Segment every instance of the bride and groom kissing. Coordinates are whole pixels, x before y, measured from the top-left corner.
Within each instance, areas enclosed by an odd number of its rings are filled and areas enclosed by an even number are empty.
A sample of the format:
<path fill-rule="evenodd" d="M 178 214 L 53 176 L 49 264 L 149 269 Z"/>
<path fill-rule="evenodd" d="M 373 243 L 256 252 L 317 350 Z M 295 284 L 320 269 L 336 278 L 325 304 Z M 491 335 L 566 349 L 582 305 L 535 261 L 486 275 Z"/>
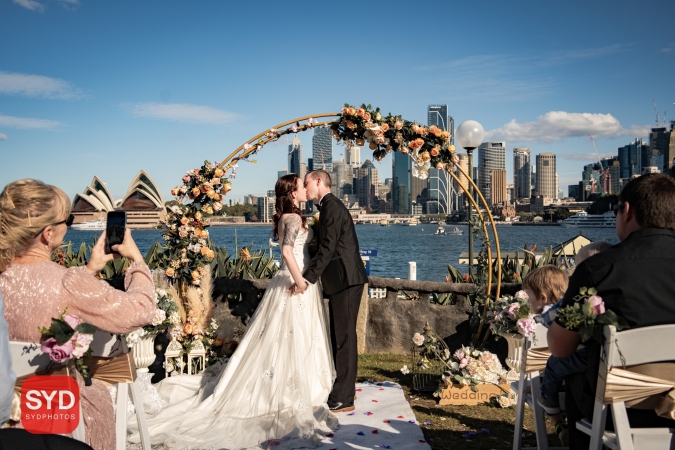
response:
<path fill-rule="evenodd" d="M 325 434 L 339 427 L 335 413 L 354 410 L 357 352 L 356 323 L 364 284 L 368 281 L 359 252 L 358 241 L 351 216 L 341 200 L 330 193 L 331 179 L 327 171 L 317 170 L 308 173 L 304 180 L 294 173 L 280 178 L 275 185 L 276 203 L 273 236 L 281 241 L 282 264 L 270 283 L 238 347 L 226 366 L 216 365 L 209 368 L 201 375 L 169 377 L 156 387 L 168 406 L 147 422 L 153 445 L 163 443 L 172 448 L 258 448 L 270 445 L 281 448 L 317 447 Z M 316 254 L 311 258 L 308 247 L 314 232 L 300 212 L 299 204 L 313 199 L 320 211 Z M 324 297 L 328 299 L 329 324 L 326 319 Z M 138 443 L 139 436 L 136 430 L 129 439 Z"/>

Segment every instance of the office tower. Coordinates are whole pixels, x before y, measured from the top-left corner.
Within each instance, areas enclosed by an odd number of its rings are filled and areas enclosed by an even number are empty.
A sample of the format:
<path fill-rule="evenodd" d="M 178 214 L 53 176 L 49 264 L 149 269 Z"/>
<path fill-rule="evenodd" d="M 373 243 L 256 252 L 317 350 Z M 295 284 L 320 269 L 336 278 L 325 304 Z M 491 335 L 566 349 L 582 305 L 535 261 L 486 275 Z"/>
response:
<path fill-rule="evenodd" d="M 257 212 L 258 220 L 262 222 L 271 222 L 275 213 L 276 208 L 275 205 L 275 198 L 269 196 L 257 197 Z"/>
<path fill-rule="evenodd" d="M 308 171 L 307 169 L 307 165 L 305 163 L 301 163 L 300 166 L 300 171 L 298 174 L 303 181 Z"/>
<path fill-rule="evenodd" d="M 331 189 L 331 193 L 341 199 L 346 195 L 352 195 L 353 191 L 353 180 L 354 180 L 352 167 L 344 160 L 339 160 L 334 162 L 333 163 L 333 170 L 330 174 L 332 183 Z"/>
<path fill-rule="evenodd" d="M 490 206 L 499 204 L 503 204 L 507 200 L 506 187 L 506 169 L 497 169 L 490 172 L 490 181 L 491 191 L 490 193 L 491 203 L 488 203 Z"/>
<path fill-rule="evenodd" d="M 536 194 L 545 198 L 555 199 L 557 196 L 556 173 L 556 155 L 552 153 L 541 153 L 536 156 L 536 179 L 535 192 Z"/>
<path fill-rule="evenodd" d="M 636 138 L 635 141 L 618 149 L 618 153 L 621 171 L 621 178 L 628 179 L 635 175 L 640 175 L 642 172 L 642 157 L 643 153 L 647 152 L 649 147 L 648 145 L 643 143 L 641 138 Z"/>
<path fill-rule="evenodd" d="M 505 170 L 505 142 L 485 142 L 478 147 L 478 186 L 488 205 L 492 205 L 491 192 L 491 172 L 494 170 Z"/>
<path fill-rule="evenodd" d="M 649 137 L 649 148 L 654 151 L 658 152 L 658 154 L 666 156 L 669 151 L 670 133 L 664 123 L 663 127 L 652 128 Z M 642 160 L 642 166 L 651 165 L 651 154 L 645 154 Z M 664 170 L 663 164 L 658 170 Z M 672 128 L 672 121 L 671 126 Z M 672 166 L 672 159 L 671 164 Z"/>
<path fill-rule="evenodd" d="M 288 155 L 288 172 L 291 173 L 300 174 L 300 165 L 302 161 L 302 144 L 297 134 L 295 134 L 292 142 L 289 146 Z"/>
<path fill-rule="evenodd" d="M 668 144 L 664 154 L 663 152 L 664 160 L 664 168 L 663 172 L 666 173 L 670 172 L 672 175 L 672 170 L 675 159 L 675 120 L 670 120 L 670 129 L 668 133 Z"/>
<path fill-rule="evenodd" d="M 608 194 L 619 194 L 621 190 L 621 176 L 620 163 L 618 157 L 616 157 L 611 160 L 609 167 L 609 190 Z"/>
<path fill-rule="evenodd" d="M 415 176 L 411 176 L 411 202 L 421 205 L 425 204 L 429 199 L 429 181 L 434 174 L 438 178 L 437 170 L 430 168 L 429 171 L 429 175 L 427 179 L 421 179 Z M 435 171 L 432 175 L 432 170 Z"/>
<path fill-rule="evenodd" d="M 357 190 L 359 206 L 373 209 L 376 206 L 375 193 L 375 187 L 378 177 L 377 172 L 378 172 L 373 163 L 367 158 L 363 165 L 358 169 L 356 169 L 356 183 L 358 187 L 358 192 Z"/>
<path fill-rule="evenodd" d="M 345 148 L 345 162 L 349 165 L 354 169 L 357 169 L 361 167 L 360 154 L 360 147 L 347 145 Z"/>
<path fill-rule="evenodd" d="M 393 210 L 395 214 L 410 214 L 411 200 L 410 196 L 411 188 L 411 174 L 410 172 L 411 160 L 409 156 L 398 152 L 393 152 L 392 163 L 392 169 L 393 183 L 392 188 Z"/>
<path fill-rule="evenodd" d="M 575 199 L 575 200 L 579 201 L 580 194 L 579 185 L 577 184 L 575 185 L 568 185 L 568 196 Z"/>
<path fill-rule="evenodd" d="M 308 162 L 307 165 L 308 171 L 310 171 L 314 170 L 313 165 L 313 158 L 308 158 Z"/>
<path fill-rule="evenodd" d="M 514 194 L 516 199 L 521 199 L 530 198 L 531 194 L 531 152 L 530 148 L 513 148 L 514 166 Z"/>
<path fill-rule="evenodd" d="M 313 170 L 322 169 L 331 172 L 332 170 L 333 143 L 332 130 L 327 127 L 320 127 L 314 129 L 314 135 L 312 139 L 312 148 Z"/>
<path fill-rule="evenodd" d="M 288 170 L 287 169 L 283 169 L 277 172 L 278 178 L 276 179 L 279 179 L 284 176 L 288 174 Z"/>
<path fill-rule="evenodd" d="M 427 180 L 420 180 L 425 183 L 417 183 L 413 182 L 413 194 L 420 190 L 422 196 L 412 195 L 411 199 L 422 205 L 429 203 L 426 208 L 427 214 L 446 214 L 451 212 L 453 201 L 453 196 L 457 191 L 450 175 L 445 171 L 440 171 L 432 167 L 429 171 L 429 176 Z M 427 126 L 435 125 L 442 130 L 451 132 L 451 143 L 454 143 L 454 119 L 448 115 L 448 108 L 446 103 L 442 105 L 429 105 L 427 112 Z M 424 194 L 426 188 L 426 196 Z"/>
<path fill-rule="evenodd" d="M 443 130 L 450 132 L 451 136 L 451 143 L 454 143 L 454 118 L 448 115 L 448 108 L 447 104 L 443 105 L 428 105 L 428 120 L 427 122 L 428 126 L 435 125 Z"/>

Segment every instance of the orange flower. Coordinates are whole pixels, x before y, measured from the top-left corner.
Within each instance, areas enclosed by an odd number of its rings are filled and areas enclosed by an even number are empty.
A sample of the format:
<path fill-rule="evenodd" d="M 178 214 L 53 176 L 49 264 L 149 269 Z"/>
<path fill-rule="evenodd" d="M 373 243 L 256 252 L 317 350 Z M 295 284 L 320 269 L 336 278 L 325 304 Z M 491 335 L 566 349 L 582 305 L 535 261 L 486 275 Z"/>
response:
<path fill-rule="evenodd" d="M 428 161 L 432 158 L 431 157 L 428 151 L 423 151 L 425 152 L 420 153 L 420 158 L 424 161 Z"/>
<path fill-rule="evenodd" d="M 189 221 L 190 220 L 186 217 L 182 217 L 181 220 L 181 224 L 183 225 L 187 225 L 187 224 Z"/>
<path fill-rule="evenodd" d="M 408 154 L 410 150 L 408 147 L 401 147 L 400 150 L 401 153 L 404 154 Z"/>
<path fill-rule="evenodd" d="M 450 139 L 451 135 L 449 131 L 442 131 L 441 136 L 444 141 L 446 141 Z"/>
<path fill-rule="evenodd" d="M 209 234 L 210 233 L 206 230 L 202 230 L 201 234 L 201 238 L 204 239 L 208 238 Z"/>
<path fill-rule="evenodd" d="M 193 328 L 192 324 L 188 323 L 184 328 L 184 333 L 189 335 L 190 334 L 192 333 L 193 329 Z"/>
<path fill-rule="evenodd" d="M 200 253 L 203 255 L 207 255 L 210 249 L 208 247 L 204 246 L 202 248 L 201 246 Z M 194 271 L 193 274 L 194 276 Z"/>
<path fill-rule="evenodd" d="M 420 148 L 424 145 L 425 141 L 423 139 L 419 138 L 418 137 L 415 141 L 417 145 L 418 148 Z"/>
<path fill-rule="evenodd" d="M 166 276 L 171 278 L 174 277 L 175 273 L 175 272 L 174 268 L 168 268 L 166 271 Z"/>
<path fill-rule="evenodd" d="M 204 208 L 205 213 L 209 214 L 213 214 L 213 209 L 210 205 L 206 205 Z"/>
<path fill-rule="evenodd" d="M 212 188 L 211 184 L 207 183 L 205 183 L 201 185 L 201 192 L 206 193 L 210 190 L 212 189 Z"/>
<path fill-rule="evenodd" d="M 214 347 L 218 347 L 222 346 L 223 342 L 222 338 L 215 338 L 212 344 Z"/>
<path fill-rule="evenodd" d="M 216 193 L 214 197 L 214 200 L 219 201 L 223 200 L 222 199 L 222 196 L 220 194 Z"/>
<path fill-rule="evenodd" d="M 347 122 L 346 120 L 345 126 L 350 129 L 354 129 L 356 128 L 356 124 L 353 122 L 349 120 Z"/>
<path fill-rule="evenodd" d="M 199 237 L 202 233 L 202 229 L 200 228 L 195 228 L 194 233 L 195 236 Z"/>
<path fill-rule="evenodd" d="M 345 115 L 349 113 L 349 109 L 347 107 L 343 107 L 342 110 L 342 114 Z"/>
<path fill-rule="evenodd" d="M 214 173 L 215 177 L 220 178 L 224 173 L 225 172 L 221 169 L 216 169 Z"/>
<path fill-rule="evenodd" d="M 464 274 L 463 276 L 464 282 L 468 283 L 470 281 L 470 277 L 469 274 Z"/>
<path fill-rule="evenodd" d="M 206 193 L 207 197 L 211 198 L 212 199 L 214 198 L 216 194 L 215 190 L 211 189 L 207 192 Z"/>
<path fill-rule="evenodd" d="M 199 188 L 196 187 L 191 190 L 192 195 L 196 196 L 195 197 L 199 195 L 201 192 Z"/>
<path fill-rule="evenodd" d="M 177 188 L 175 188 L 171 190 L 171 195 L 173 196 L 177 196 L 179 191 L 179 189 Z"/>
<path fill-rule="evenodd" d="M 231 190 L 232 188 L 231 183 L 227 182 L 228 183 L 224 183 L 223 186 L 220 191 L 221 194 L 225 194 Z"/>
<path fill-rule="evenodd" d="M 363 117 L 363 116 L 365 112 L 362 108 L 359 108 L 356 112 L 357 115 Z"/>
<path fill-rule="evenodd" d="M 197 270 L 196 270 L 192 272 L 191 275 L 194 280 L 201 278 L 201 273 Z"/>
<path fill-rule="evenodd" d="M 448 150 L 452 153 L 453 153 L 457 150 L 456 149 L 455 145 L 452 144 L 448 146 Z"/>
<path fill-rule="evenodd" d="M 371 120 L 371 114 L 369 112 L 365 112 L 363 116 L 364 120 L 369 121 Z"/>
<path fill-rule="evenodd" d="M 356 112 L 355 108 L 351 107 L 348 110 L 348 114 L 352 116 L 356 114 Z"/>
<path fill-rule="evenodd" d="M 389 125 L 385 123 L 381 125 L 381 129 L 383 132 L 387 132 L 389 129 Z"/>
<path fill-rule="evenodd" d="M 430 151 L 431 155 L 435 157 L 439 155 L 439 151 L 437 147 L 435 147 Z"/>
<path fill-rule="evenodd" d="M 213 259 L 215 257 L 215 253 L 214 251 L 209 249 L 209 250 L 206 256 L 208 257 L 206 258 Z"/>

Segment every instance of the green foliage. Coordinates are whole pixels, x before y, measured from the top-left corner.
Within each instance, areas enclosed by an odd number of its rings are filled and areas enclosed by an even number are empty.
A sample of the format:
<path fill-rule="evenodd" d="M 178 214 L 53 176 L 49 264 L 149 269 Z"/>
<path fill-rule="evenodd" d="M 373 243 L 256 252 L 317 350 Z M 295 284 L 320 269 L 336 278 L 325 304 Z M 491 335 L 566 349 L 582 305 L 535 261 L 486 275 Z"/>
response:
<path fill-rule="evenodd" d="M 608 211 L 610 211 L 614 205 L 616 205 L 619 201 L 618 195 L 606 195 L 601 197 L 595 201 L 586 209 L 589 214 L 603 214 Z"/>

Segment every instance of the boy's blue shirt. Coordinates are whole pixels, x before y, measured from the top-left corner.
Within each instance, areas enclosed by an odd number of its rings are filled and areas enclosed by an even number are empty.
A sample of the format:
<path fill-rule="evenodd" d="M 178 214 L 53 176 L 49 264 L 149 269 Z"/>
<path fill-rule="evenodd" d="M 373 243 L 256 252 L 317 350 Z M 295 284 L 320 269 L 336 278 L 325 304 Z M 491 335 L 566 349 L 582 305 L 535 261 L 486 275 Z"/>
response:
<path fill-rule="evenodd" d="M 547 328 L 549 328 L 555 320 L 557 316 L 559 308 L 562 306 L 562 299 L 552 305 L 547 305 L 544 309 L 541 314 L 534 317 L 535 321 L 543 325 Z"/>

